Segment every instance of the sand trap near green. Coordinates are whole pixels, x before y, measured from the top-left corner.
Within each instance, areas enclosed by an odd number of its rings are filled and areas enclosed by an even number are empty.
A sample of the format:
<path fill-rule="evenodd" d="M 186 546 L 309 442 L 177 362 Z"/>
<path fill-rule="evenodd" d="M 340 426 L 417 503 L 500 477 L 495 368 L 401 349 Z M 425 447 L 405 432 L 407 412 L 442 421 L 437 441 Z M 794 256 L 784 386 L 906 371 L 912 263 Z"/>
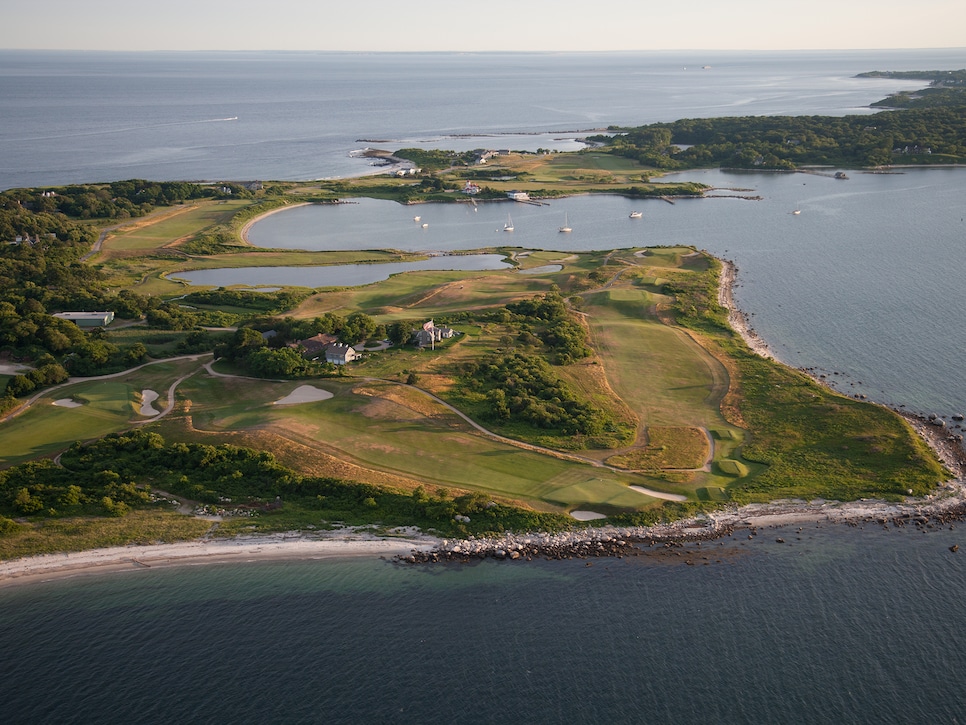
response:
<path fill-rule="evenodd" d="M 329 399 L 333 397 L 333 393 L 310 385 L 302 385 L 294 390 L 288 395 L 274 402 L 273 405 L 289 405 L 321 401 Z"/>
<path fill-rule="evenodd" d="M 148 389 L 144 389 L 142 392 L 142 400 L 139 412 L 141 416 L 150 416 L 159 415 L 161 411 L 160 411 L 153 406 L 153 403 L 159 398 L 159 394 L 155 391 Z"/>
<path fill-rule="evenodd" d="M 579 521 L 588 521 L 608 518 L 603 514 L 586 510 L 575 510 L 569 513 L 571 517 Z"/>
<path fill-rule="evenodd" d="M 55 406 L 67 408 L 72 408 L 81 407 L 83 404 L 71 398 L 65 398 L 63 399 L 56 400 L 51 403 Z"/>
<path fill-rule="evenodd" d="M 664 500 L 681 502 L 687 500 L 687 496 L 676 494 L 658 491 L 635 485 L 629 485 L 628 488 L 645 495 Z"/>

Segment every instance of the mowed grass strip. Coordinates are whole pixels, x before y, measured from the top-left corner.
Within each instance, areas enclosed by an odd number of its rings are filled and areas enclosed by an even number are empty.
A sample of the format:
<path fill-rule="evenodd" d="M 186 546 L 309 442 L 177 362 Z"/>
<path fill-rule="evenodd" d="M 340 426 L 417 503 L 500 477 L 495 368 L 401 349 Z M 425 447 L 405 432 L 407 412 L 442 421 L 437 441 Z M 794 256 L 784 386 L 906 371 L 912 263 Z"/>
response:
<path fill-rule="evenodd" d="M 682 330 L 664 325 L 648 315 L 646 297 L 641 293 L 639 306 L 633 308 L 624 294 L 614 300 L 606 292 L 585 296 L 585 303 L 593 339 L 613 388 L 647 425 L 666 426 L 688 425 L 710 427 L 728 427 L 718 408 L 720 400 L 727 388 L 727 373 L 721 364 L 696 343 Z"/>
<path fill-rule="evenodd" d="M 138 220 L 112 233 L 105 242 L 103 254 L 108 258 L 113 251 L 143 251 L 154 250 L 215 225 L 229 222 L 236 212 L 245 207 L 254 204 L 254 200 L 239 200 L 204 202 L 167 209 L 162 213 L 143 219 Z"/>
<path fill-rule="evenodd" d="M 159 409 L 166 405 L 168 387 L 180 377 L 198 369 L 209 356 L 201 355 L 199 360 L 166 361 L 142 367 L 125 375 L 104 380 L 83 380 L 49 390 L 40 397 L 24 412 L 0 425 L 0 466 L 14 465 L 36 457 L 56 454 L 77 440 L 86 441 L 124 430 L 143 417 L 139 415 L 141 392 L 146 389 L 155 390 L 161 399 L 154 406 Z M 68 399 L 81 403 L 78 407 L 56 406 L 54 401 Z"/>

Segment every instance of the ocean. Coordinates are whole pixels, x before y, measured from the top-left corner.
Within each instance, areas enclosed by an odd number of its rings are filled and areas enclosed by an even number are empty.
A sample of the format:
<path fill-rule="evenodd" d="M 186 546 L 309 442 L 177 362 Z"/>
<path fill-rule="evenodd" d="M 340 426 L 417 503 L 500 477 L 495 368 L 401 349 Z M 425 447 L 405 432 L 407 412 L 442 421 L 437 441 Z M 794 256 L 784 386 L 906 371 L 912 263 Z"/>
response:
<path fill-rule="evenodd" d="M 966 665 L 963 611 L 966 577 L 959 527 L 929 529 L 807 525 L 690 546 L 690 567 L 672 553 L 588 562 L 485 562 L 470 566 L 405 567 L 378 560 L 308 561 L 143 569 L 0 587 L 0 693 L 4 722 L 306 722 L 493 723 L 638 722 L 961 722 L 966 706 L 958 678 Z M 87 54 L 0 51 L 0 188 L 121 179 L 308 179 L 364 173 L 366 162 L 349 156 L 360 146 L 569 147 L 582 130 L 691 116 L 868 113 L 868 103 L 915 83 L 853 78 L 858 71 L 962 68 L 966 50 L 765 53 L 443 54 L 209 53 Z M 718 186 L 754 189 L 764 200 L 715 199 L 671 205 L 649 202 L 638 227 L 627 227 L 626 200 L 577 198 L 530 213 L 513 209 L 519 240 L 538 240 L 566 212 L 575 230 L 566 243 L 594 248 L 686 242 L 735 260 L 739 268 L 738 300 L 770 347 L 789 364 L 819 366 L 878 400 L 946 414 L 966 408 L 959 273 L 963 266 L 964 170 L 911 170 L 892 176 L 851 172 L 848 182 L 809 176 L 692 172 L 686 176 Z M 459 220 L 457 208 L 434 208 L 425 236 L 389 207 L 374 202 L 358 223 L 437 250 L 494 235 L 507 206 L 481 210 L 484 222 Z"/>
<path fill-rule="evenodd" d="M 853 77 L 868 70 L 909 70 L 964 67 L 966 54 L 962 50 L 753 53 L 724 52 L 560 53 L 166 53 L 0 51 L 0 189 L 133 178 L 192 180 L 314 179 L 367 172 L 367 160 L 349 157 L 349 152 L 365 146 L 394 149 L 416 145 L 461 149 L 484 147 L 523 149 L 572 149 L 574 132 L 691 117 L 745 115 L 869 113 L 868 104 L 900 88 L 918 89 L 916 82 Z"/>
<path fill-rule="evenodd" d="M 145 569 L 0 588 L 0 689 L 5 723 L 525 723 L 962 723 L 966 699 L 959 677 L 966 667 L 964 591 L 966 559 L 947 548 L 962 538 L 963 530 L 806 525 L 729 538 L 627 558 L 412 566 L 371 559 L 277 562 Z"/>

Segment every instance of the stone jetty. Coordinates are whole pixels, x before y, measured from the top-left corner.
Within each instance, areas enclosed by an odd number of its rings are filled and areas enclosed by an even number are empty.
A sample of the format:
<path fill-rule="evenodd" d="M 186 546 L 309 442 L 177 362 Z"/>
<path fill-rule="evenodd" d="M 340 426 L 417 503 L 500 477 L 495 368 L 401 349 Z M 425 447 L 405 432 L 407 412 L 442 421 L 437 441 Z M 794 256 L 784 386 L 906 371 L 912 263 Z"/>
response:
<path fill-rule="evenodd" d="M 421 564 L 453 562 L 466 563 L 487 559 L 526 561 L 537 559 L 555 560 L 637 556 L 655 548 L 672 549 L 733 535 L 737 531 L 748 532 L 749 540 L 768 530 L 779 530 L 808 521 L 859 527 L 870 525 L 891 528 L 913 527 L 926 530 L 950 527 L 955 523 L 966 521 L 966 490 L 961 479 L 947 484 L 943 491 L 930 501 L 910 499 L 907 503 L 815 501 L 784 501 L 730 508 L 697 518 L 653 526 L 627 527 L 606 526 L 555 533 L 512 533 L 486 538 L 442 539 L 435 547 L 398 555 L 393 559 L 398 563 Z M 773 541 L 785 545 L 785 539 L 780 536 Z"/>
<path fill-rule="evenodd" d="M 708 520 L 649 527 L 608 527 L 553 533 L 506 534 L 492 538 L 444 539 L 432 550 L 414 550 L 411 554 L 396 556 L 397 561 L 408 563 L 465 562 L 490 558 L 502 560 L 563 559 L 582 559 L 639 555 L 643 547 L 660 546 L 674 547 L 689 542 L 711 540 L 733 533 L 733 525 Z"/>

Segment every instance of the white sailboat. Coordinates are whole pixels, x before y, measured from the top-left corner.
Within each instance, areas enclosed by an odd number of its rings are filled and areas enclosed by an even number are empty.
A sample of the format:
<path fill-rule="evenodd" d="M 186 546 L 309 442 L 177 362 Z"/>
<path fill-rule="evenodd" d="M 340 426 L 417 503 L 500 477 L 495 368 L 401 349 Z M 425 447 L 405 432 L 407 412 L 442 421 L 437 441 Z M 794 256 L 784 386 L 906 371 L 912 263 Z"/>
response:
<path fill-rule="evenodd" d="M 567 213 L 565 211 L 565 216 L 564 225 L 558 228 L 559 233 L 568 233 L 572 231 L 572 229 L 569 224 Z"/>
<path fill-rule="evenodd" d="M 509 213 L 508 218 L 506 223 L 504 224 L 503 231 L 506 232 L 512 232 L 514 229 L 513 223 Z"/>

